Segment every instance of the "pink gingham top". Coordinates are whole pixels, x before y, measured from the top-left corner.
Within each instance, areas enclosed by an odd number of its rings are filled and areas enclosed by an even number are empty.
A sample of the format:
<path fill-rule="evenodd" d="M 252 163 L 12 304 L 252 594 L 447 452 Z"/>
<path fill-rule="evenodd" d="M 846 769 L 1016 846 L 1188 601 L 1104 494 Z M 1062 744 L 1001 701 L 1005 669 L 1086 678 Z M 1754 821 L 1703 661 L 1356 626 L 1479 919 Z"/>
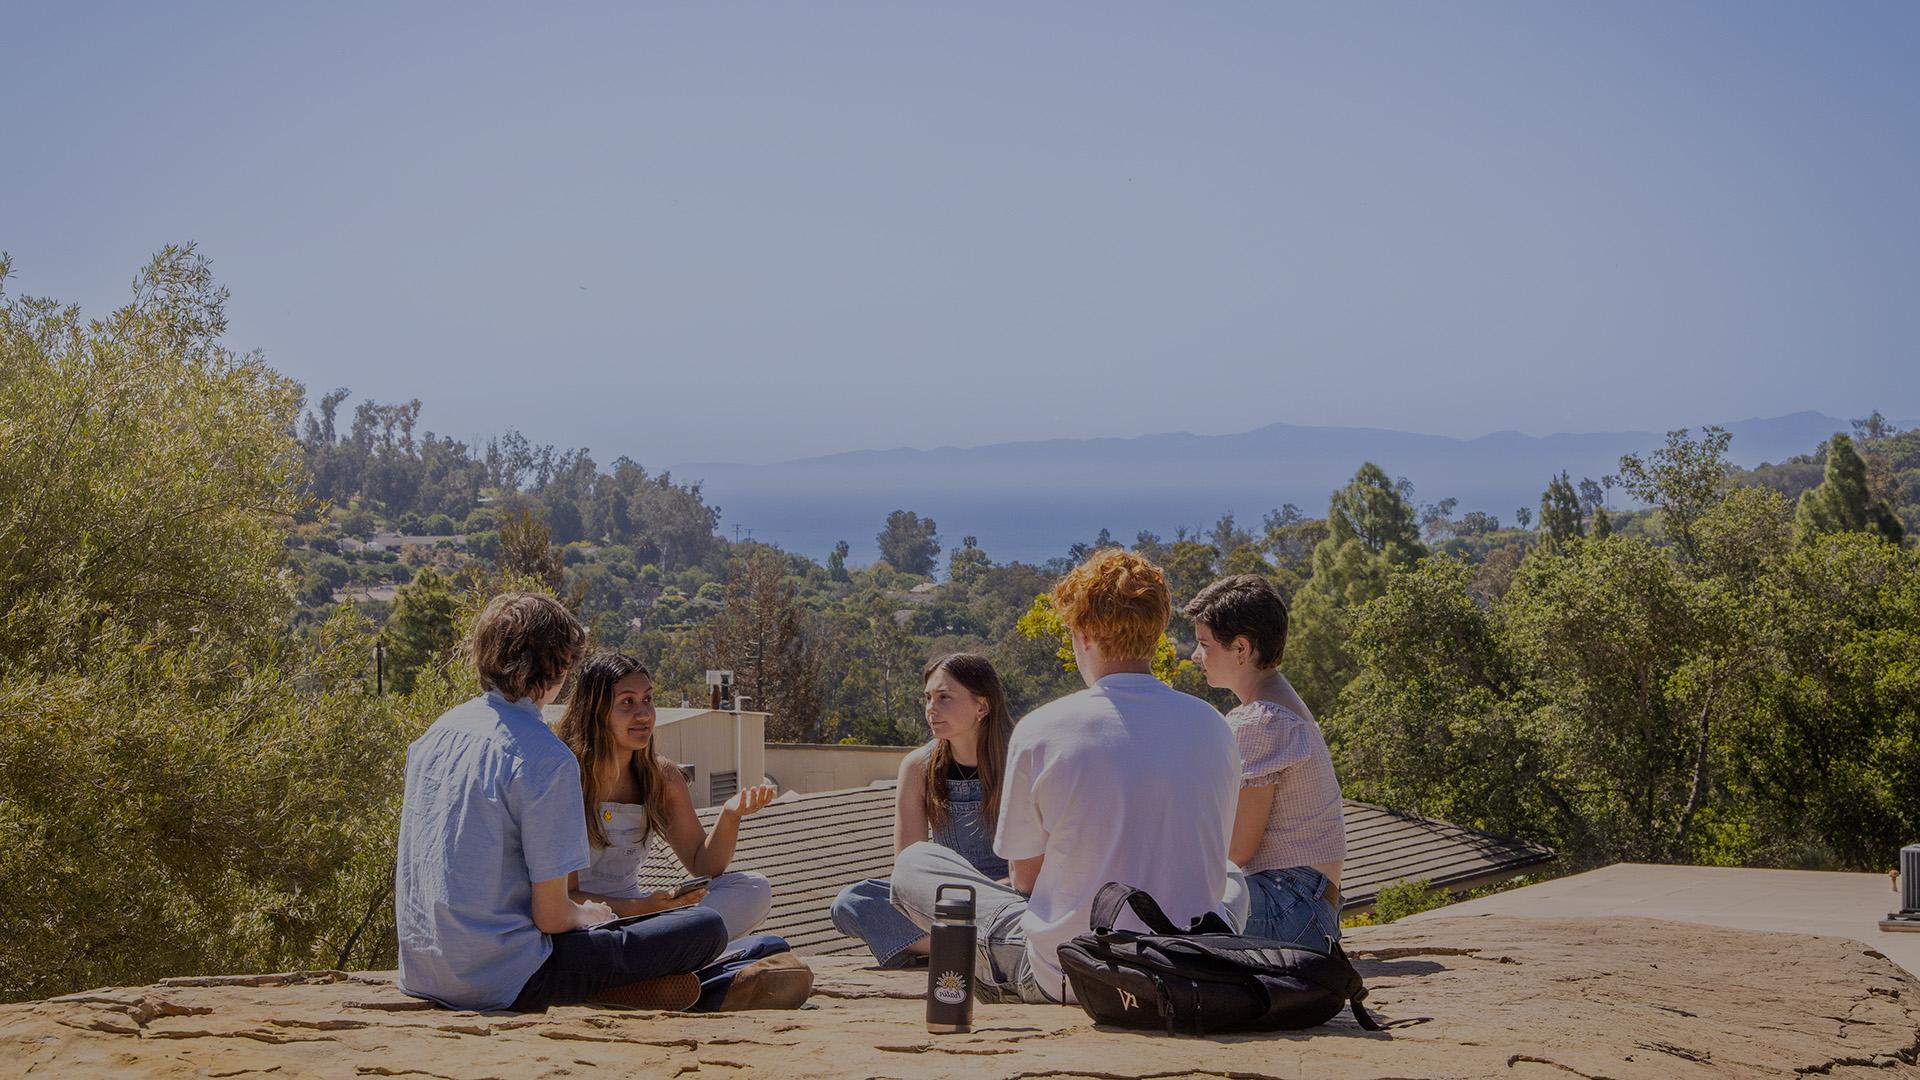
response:
<path fill-rule="evenodd" d="M 1273 701 L 1255 700 L 1235 708 L 1225 716 L 1234 733 L 1242 761 L 1241 787 L 1271 785 L 1277 788 L 1261 843 L 1244 869 L 1247 873 L 1303 866 L 1322 866 L 1343 862 L 1345 854 L 1343 801 L 1320 725 Z"/>

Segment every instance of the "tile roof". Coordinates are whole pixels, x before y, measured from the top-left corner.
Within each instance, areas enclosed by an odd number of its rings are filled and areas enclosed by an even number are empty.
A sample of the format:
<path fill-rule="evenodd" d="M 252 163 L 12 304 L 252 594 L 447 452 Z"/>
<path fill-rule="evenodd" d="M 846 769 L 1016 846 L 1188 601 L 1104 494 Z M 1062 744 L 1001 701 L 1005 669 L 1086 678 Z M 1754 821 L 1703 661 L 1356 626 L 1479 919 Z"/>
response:
<path fill-rule="evenodd" d="M 828 921 L 827 908 L 842 886 L 865 878 L 887 876 L 892 864 L 892 815 L 895 781 L 883 781 L 866 788 L 784 797 L 746 821 L 730 869 L 758 871 L 773 880 L 773 910 L 760 931 L 783 935 L 800 953 L 827 954 L 858 951 L 864 946 L 839 934 Z M 1382 885 L 1423 877 L 1434 885 L 1461 888 L 1502 880 L 1553 857 L 1553 851 L 1540 845 L 1492 836 L 1442 821 L 1349 800 L 1345 802 L 1348 855 L 1343 874 L 1343 906 L 1347 911 L 1369 908 Z M 650 889 L 670 885 L 685 873 L 666 846 L 657 844 L 640 877 Z M 710 825 L 719 809 L 698 811 L 703 825 Z"/>

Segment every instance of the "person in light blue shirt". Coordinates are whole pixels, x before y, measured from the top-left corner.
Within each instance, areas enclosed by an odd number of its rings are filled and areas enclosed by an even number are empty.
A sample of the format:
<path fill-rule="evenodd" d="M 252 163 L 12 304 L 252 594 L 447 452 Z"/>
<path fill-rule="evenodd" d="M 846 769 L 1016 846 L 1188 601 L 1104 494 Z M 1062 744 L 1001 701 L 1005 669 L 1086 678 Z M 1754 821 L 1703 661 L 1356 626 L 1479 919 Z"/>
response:
<path fill-rule="evenodd" d="M 553 948 L 536 910 L 535 884 L 561 878 L 587 862 L 584 837 L 570 808 L 578 801 L 577 769 L 565 747 L 541 721 L 540 704 L 558 690 L 567 669 L 584 642 L 584 634 L 569 613 L 548 598 L 508 593 L 491 603 L 476 628 L 472 652 L 486 694 L 450 709 L 409 747 L 396 867 L 396 913 L 401 989 L 455 1008 L 507 1009 Z M 558 932 L 608 917 L 577 905 L 548 925 Z"/>
<path fill-rule="evenodd" d="M 721 1009 L 799 1006 L 811 988 L 811 974 L 779 937 L 758 934 L 729 945 L 725 920 L 716 911 L 692 906 L 698 893 L 675 899 L 641 924 L 599 927 L 615 917 L 604 903 L 574 900 L 567 889 L 570 875 L 590 865 L 578 763 L 570 749 L 543 723 L 541 707 L 557 695 L 567 672 L 585 645 L 585 631 L 564 607 L 540 593 L 506 593 L 490 602 L 477 621 L 469 650 L 485 694 L 449 710 L 409 747 L 395 877 L 400 989 L 450 1007 L 474 1010 L 543 1011 L 552 1004 L 595 1003 L 639 1007 Z"/>

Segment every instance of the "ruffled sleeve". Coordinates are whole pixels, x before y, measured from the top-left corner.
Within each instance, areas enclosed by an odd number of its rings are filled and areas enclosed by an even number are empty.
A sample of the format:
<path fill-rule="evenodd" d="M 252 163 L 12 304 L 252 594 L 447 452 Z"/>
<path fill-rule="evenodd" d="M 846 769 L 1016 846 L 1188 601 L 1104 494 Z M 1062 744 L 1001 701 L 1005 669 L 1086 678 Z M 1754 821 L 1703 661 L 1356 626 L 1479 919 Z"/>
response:
<path fill-rule="evenodd" d="M 1273 702 L 1261 700 L 1242 704 L 1226 715 L 1234 733 L 1241 760 L 1242 787 L 1267 786 L 1278 783 L 1284 770 L 1308 758 L 1322 741 L 1314 723 Z"/>

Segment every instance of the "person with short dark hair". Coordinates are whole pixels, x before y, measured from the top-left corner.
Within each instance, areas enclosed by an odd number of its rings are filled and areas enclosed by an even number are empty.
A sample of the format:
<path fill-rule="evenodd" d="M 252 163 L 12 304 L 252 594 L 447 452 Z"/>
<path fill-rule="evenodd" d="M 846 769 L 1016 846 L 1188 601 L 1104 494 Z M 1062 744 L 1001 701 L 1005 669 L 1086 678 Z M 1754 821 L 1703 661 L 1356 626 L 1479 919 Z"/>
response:
<path fill-rule="evenodd" d="M 1339 939 L 1339 886 L 1345 854 L 1344 805 L 1324 737 L 1310 711 L 1278 668 L 1284 653 L 1288 611 L 1274 585 L 1259 575 L 1245 574 L 1219 580 L 1204 588 L 1183 610 L 1195 625 L 1197 644 L 1192 656 L 1212 687 L 1230 690 L 1242 703 L 1226 715 L 1242 760 L 1229 856 L 1245 873 L 1242 894 L 1228 897 L 1235 909 L 1246 908 L 1245 934 L 1324 949 Z"/>

